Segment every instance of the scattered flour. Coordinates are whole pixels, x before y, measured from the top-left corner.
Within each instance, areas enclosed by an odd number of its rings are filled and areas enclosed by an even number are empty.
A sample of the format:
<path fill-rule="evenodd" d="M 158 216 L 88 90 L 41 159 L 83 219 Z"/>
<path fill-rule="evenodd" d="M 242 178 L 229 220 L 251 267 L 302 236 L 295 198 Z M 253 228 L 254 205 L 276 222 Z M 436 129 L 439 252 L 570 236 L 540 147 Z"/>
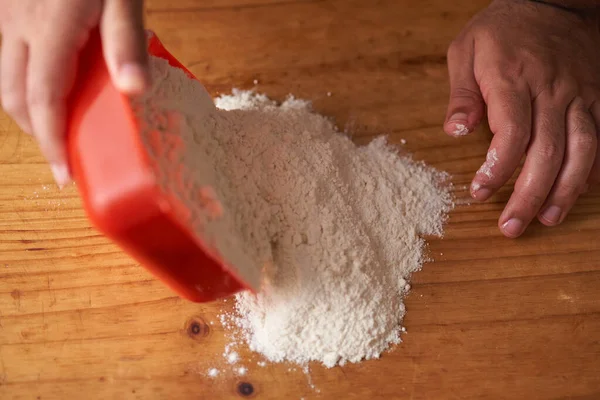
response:
<path fill-rule="evenodd" d="M 215 368 L 212 368 L 208 370 L 208 376 L 213 378 L 219 375 L 219 370 Z"/>
<path fill-rule="evenodd" d="M 327 367 L 376 358 L 391 345 L 399 342 L 405 310 L 402 298 L 410 288 L 408 281 L 411 273 L 420 269 L 424 261 L 425 235 L 441 236 L 443 223 L 453 204 L 444 174 L 400 154 L 381 137 L 359 148 L 346 136 L 338 132 L 330 120 L 311 111 L 309 102 L 290 97 L 280 105 L 260 94 L 236 90 L 213 101 L 203 87 L 161 59 L 150 57 L 154 87 L 149 94 L 131 101 L 148 155 L 153 162 L 160 187 L 188 207 L 190 227 L 259 293 L 244 292 L 236 295 L 236 314 L 233 318 L 251 349 L 276 362 L 287 360 L 304 366 L 310 361 L 319 361 Z"/>
<path fill-rule="evenodd" d="M 231 353 L 227 355 L 227 362 L 230 364 L 234 364 L 238 362 L 239 360 L 239 356 L 237 352 L 231 352 Z"/>

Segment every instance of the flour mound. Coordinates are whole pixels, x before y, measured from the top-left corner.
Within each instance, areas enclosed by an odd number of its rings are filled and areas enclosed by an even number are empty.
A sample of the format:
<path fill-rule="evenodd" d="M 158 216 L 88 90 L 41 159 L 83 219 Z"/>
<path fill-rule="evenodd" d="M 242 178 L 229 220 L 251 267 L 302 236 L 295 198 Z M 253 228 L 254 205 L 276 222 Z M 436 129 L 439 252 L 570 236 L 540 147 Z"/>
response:
<path fill-rule="evenodd" d="M 237 90 L 208 104 L 208 95 L 202 86 L 162 60 L 151 57 L 154 86 L 151 94 L 133 101 L 148 151 L 160 167 L 156 171 L 164 189 L 184 202 L 191 212 L 194 227 L 242 277 L 260 289 L 259 294 L 244 292 L 236 295 L 237 314 L 234 318 L 250 347 L 273 362 L 288 361 L 303 364 L 317 360 L 328 367 L 377 357 L 391 345 L 400 341 L 401 322 L 405 312 L 402 297 L 410 287 L 407 282 L 411 273 L 421 268 L 424 260 L 425 235 L 441 235 L 443 224 L 452 204 L 444 174 L 401 155 L 381 137 L 360 148 L 338 131 L 327 118 L 312 112 L 308 102 L 291 97 L 279 105 L 263 95 Z M 200 206 L 196 200 L 169 179 L 177 168 L 174 164 L 185 166 L 187 189 L 208 188 L 214 207 Z M 156 152 L 151 144 L 157 131 L 162 141 L 175 134 L 185 145 L 167 156 Z"/>

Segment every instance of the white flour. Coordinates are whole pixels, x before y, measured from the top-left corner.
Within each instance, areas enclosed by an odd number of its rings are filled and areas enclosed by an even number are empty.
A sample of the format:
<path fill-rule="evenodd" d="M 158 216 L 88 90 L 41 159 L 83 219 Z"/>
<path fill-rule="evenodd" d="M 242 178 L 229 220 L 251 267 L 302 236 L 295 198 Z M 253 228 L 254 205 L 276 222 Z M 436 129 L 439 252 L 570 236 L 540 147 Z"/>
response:
<path fill-rule="evenodd" d="M 466 125 L 457 123 L 456 125 L 455 123 L 455 129 L 452 133 L 456 136 L 464 136 L 470 133 L 469 130 L 469 129 Z"/>
<path fill-rule="evenodd" d="M 492 169 L 498 161 L 498 158 L 496 149 L 491 149 L 486 156 L 486 160 L 477 172 L 477 174 L 485 174 L 489 179 L 493 178 Z M 479 189 L 479 188 L 473 190 L 475 191 Z"/>
<path fill-rule="evenodd" d="M 400 342 L 401 322 L 405 310 L 401 297 L 410 289 L 407 279 L 423 264 L 425 242 L 420 235 L 441 235 L 445 215 L 452 206 L 448 189 L 438 184 L 444 175 L 397 153 L 382 137 L 365 146 L 358 147 L 337 131 L 329 120 L 310 111 L 308 102 L 290 98 L 279 106 L 265 96 L 239 91 L 216 99 L 217 109 L 202 86 L 158 58 L 150 58 L 155 85 L 151 94 L 133 101 L 148 152 L 156 164 L 156 173 L 163 190 L 177 197 L 190 209 L 192 226 L 243 277 L 261 291 L 257 296 L 247 292 L 236 295 L 238 315 L 234 318 L 250 347 L 272 361 L 290 361 L 301 364 L 317 360 L 328 366 L 376 358 L 392 344 Z M 157 150 L 157 143 L 175 143 L 169 151 Z"/>

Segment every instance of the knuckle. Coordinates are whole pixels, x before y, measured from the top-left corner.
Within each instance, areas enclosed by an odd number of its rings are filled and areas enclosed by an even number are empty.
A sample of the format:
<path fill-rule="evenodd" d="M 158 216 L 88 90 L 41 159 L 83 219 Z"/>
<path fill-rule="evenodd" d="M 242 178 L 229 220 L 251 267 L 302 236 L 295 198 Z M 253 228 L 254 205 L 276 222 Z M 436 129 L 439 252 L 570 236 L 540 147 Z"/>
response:
<path fill-rule="evenodd" d="M 496 99 L 496 107 L 511 108 L 512 111 L 517 105 L 522 108 L 515 111 L 525 112 L 523 105 L 525 101 L 530 102 L 528 90 L 525 83 L 518 78 L 508 74 L 506 68 L 496 66 L 487 70 L 481 77 L 479 81 L 482 94 L 488 99 Z"/>
<path fill-rule="evenodd" d="M 508 93 L 514 91 L 513 89 L 517 86 L 517 82 L 515 78 L 508 72 L 509 68 L 506 64 L 502 65 L 498 64 L 489 67 L 482 76 L 480 81 L 481 85 L 491 90 L 498 90 L 499 87 L 503 91 Z"/>
<path fill-rule="evenodd" d="M 581 100 L 582 106 L 582 110 L 586 111 L 593 115 L 593 110 L 594 106 L 600 99 L 600 91 L 596 91 L 595 89 L 591 88 L 584 88 L 580 92 L 580 96 L 578 96 Z"/>
<path fill-rule="evenodd" d="M 481 94 L 471 89 L 464 87 L 456 87 L 452 89 L 451 97 L 454 98 L 464 99 L 468 100 L 477 101 L 481 101 Z"/>
<path fill-rule="evenodd" d="M 500 132 L 506 139 L 512 142 L 516 139 L 520 139 L 523 135 L 523 130 L 515 124 L 509 123 L 511 124 L 506 124 L 501 127 Z"/>
<path fill-rule="evenodd" d="M 546 67 L 542 65 L 535 70 L 541 71 L 537 77 L 532 79 L 532 91 L 534 95 L 534 100 L 540 98 L 544 98 L 550 101 L 557 106 L 566 107 L 576 96 L 579 91 L 579 85 L 575 79 L 569 76 L 557 78 L 560 72 L 551 67 Z"/>
<path fill-rule="evenodd" d="M 540 52 L 536 50 L 529 46 L 524 46 L 516 50 L 519 59 L 523 60 L 524 63 L 535 67 L 537 64 L 541 64 L 552 65 L 548 63 L 544 63 L 541 59 Z"/>
<path fill-rule="evenodd" d="M 497 72 L 498 75 L 502 75 L 508 78 L 510 78 L 511 82 L 515 82 L 519 80 L 525 73 L 529 66 L 526 61 L 520 58 L 510 58 L 505 61 L 502 66 L 501 70 Z"/>
<path fill-rule="evenodd" d="M 502 43 L 499 41 L 498 36 L 494 30 L 490 28 L 488 24 L 483 24 L 479 23 L 481 24 L 476 24 L 473 28 L 473 35 L 478 38 L 477 40 L 482 43 L 488 46 L 498 49 L 502 47 Z"/>
<path fill-rule="evenodd" d="M 597 138 L 596 134 L 593 129 L 587 126 L 576 125 L 571 132 L 571 135 L 569 139 L 570 145 L 577 151 L 581 152 L 585 152 L 596 151 L 597 143 Z"/>
<path fill-rule="evenodd" d="M 507 86 L 500 88 L 495 88 L 495 91 L 499 100 L 500 98 L 503 104 L 503 107 L 507 107 L 512 104 L 519 104 L 520 102 L 521 95 L 518 91 L 514 90 L 512 86 Z"/>
<path fill-rule="evenodd" d="M 548 72 L 540 72 L 538 76 L 533 80 L 532 87 L 532 91 L 534 95 L 534 100 L 544 96 L 553 97 L 556 90 L 556 84 L 552 76 L 548 76 Z"/>
<path fill-rule="evenodd" d="M 526 64 L 524 61 L 520 60 L 521 61 L 515 62 L 510 64 L 508 68 L 508 73 L 510 76 L 519 77 L 523 76 L 525 72 L 526 68 Z"/>
<path fill-rule="evenodd" d="M 511 122 L 500 125 L 490 127 L 492 131 L 495 135 L 500 134 L 507 146 L 512 146 L 516 143 L 528 143 L 530 138 L 530 133 L 522 127 L 512 122 Z"/>
<path fill-rule="evenodd" d="M 568 145 L 573 148 L 578 152 L 589 153 L 594 153 L 595 155 L 598 140 L 596 130 L 595 122 L 583 99 L 576 98 L 569 109 L 567 116 L 567 123 Z"/>
<path fill-rule="evenodd" d="M 537 151 L 537 155 L 542 163 L 553 164 L 557 164 L 561 162 L 564 155 L 564 148 L 559 144 L 557 140 L 547 140 L 544 144 L 540 145 Z"/>

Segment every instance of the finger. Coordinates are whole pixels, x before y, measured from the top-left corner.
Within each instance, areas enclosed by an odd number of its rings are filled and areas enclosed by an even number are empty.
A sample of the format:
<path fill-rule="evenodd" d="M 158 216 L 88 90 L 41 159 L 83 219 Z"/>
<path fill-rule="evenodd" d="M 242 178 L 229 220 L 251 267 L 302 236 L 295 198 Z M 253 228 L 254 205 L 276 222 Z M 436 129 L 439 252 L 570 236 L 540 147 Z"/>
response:
<path fill-rule="evenodd" d="M 532 123 L 530 94 L 526 88 L 517 86 L 511 83 L 499 83 L 487 92 L 486 99 L 488 107 L 488 119 L 490 127 L 494 135 L 485 161 L 477 172 L 472 182 L 471 193 L 476 200 L 485 201 L 509 180 L 520 163 L 530 141 Z"/>
<path fill-rule="evenodd" d="M 483 116 L 485 105 L 474 75 L 473 50 L 473 46 L 472 42 L 468 44 L 457 42 L 450 46 L 447 57 L 450 83 L 450 97 L 444 129 L 446 133 L 452 136 L 462 136 L 472 132 L 480 122 Z"/>
<path fill-rule="evenodd" d="M 157 35 L 155 33 L 153 30 L 149 29 L 145 29 L 144 32 L 145 32 L 146 44 L 153 38 Z"/>
<path fill-rule="evenodd" d="M 568 101 L 557 100 L 548 93 L 543 91 L 533 103 L 533 122 L 532 137 L 524 166 L 515 184 L 514 190 L 499 220 L 499 227 L 505 236 L 513 238 L 520 236 L 532 220 L 536 216 L 547 197 L 556 179 L 563 161 L 565 148 L 565 115 Z"/>
<path fill-rule="evenodd" d="M 595 161 L 592 167 L 588 180 L 588 184 L 596 184 L 600 183 L 600 100 L 595 101 L 590 109 L 591 114 L 595 122 L 596 131 L 597 139 L 597 147 Z"/>
<path fill-rule="evenodd" d="M 104 54 L 113 82 L 118 89 L 127 94 L 134 94 L 143 92 L 149 85 L 149 77 L 146 47 L 146 36 L 143 26 L 143 0 L 106 0 L 101 20 L 101 32 Z"/>
<path fill-rule="evenodd" d="M 41 35 L 30 47 L 30 58 L 27 75 L 27 99 L 33 130 L 42 151 L 49 162 L 56 182 L 61 187 L 71 182 L 66 156 L 65 134 L 66 122 L 66 99 L 74 80 L 78 48 L 83 42 L 82 35 L 75 35 L 71 27 L 66 26 L 55 31 L 52 36 L 48 35 Z"/>
<path fill-rule="evenodd" d="M 23 40 L 4 37 L 1 49 L 0 70 L 0 88 L 2 107 L 26 133 L 31 134 L 32 130 L 27 104 L 26 87 L 26 77 L 28 57 L 28 49 L 27 45 Z"/>
<path fill-rule="evenodd" d="M 566 118 L 566 129 L 567 135 L 565 157 L 560 172 L 541 212 L 538 216 L 539 221 L 545 225 L 551 226 L 561 223 L 570 210 L 581 193 L 585 191 L 586 183 L 596 156 L 597 142 L 595 123 L 582 98 L 576 98 L 568 108 Z"/>

